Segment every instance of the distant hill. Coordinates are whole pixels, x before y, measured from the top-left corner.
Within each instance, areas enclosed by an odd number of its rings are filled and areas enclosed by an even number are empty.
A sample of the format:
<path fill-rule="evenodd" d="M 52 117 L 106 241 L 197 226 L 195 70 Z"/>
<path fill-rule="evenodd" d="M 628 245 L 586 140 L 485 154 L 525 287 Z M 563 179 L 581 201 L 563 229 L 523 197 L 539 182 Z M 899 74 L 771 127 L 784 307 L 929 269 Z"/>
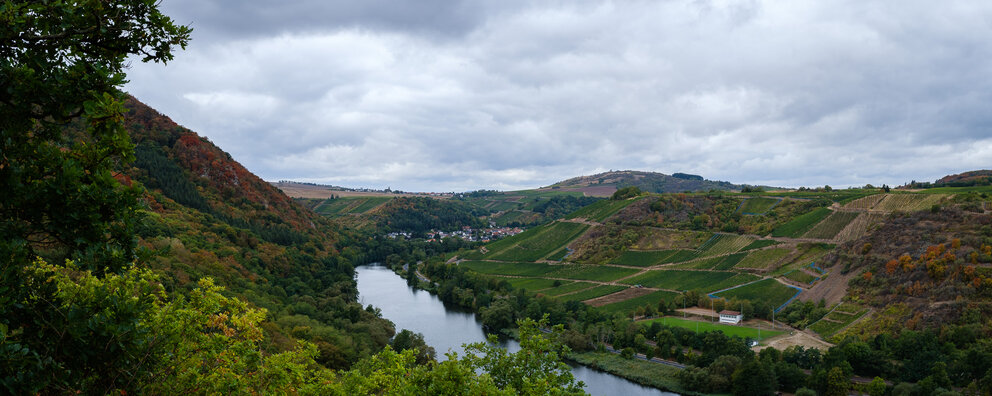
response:
<path fill-rule="evenodd" d="M 981 186 L 992 185 L 992 170 L 976 170 L 953 175 L 949 175 L 937 180 L 934 184 L 939 187 L 940 186 L 965 187 L 966 186 Z"/>
<path fill-rule="evenodd" d="M 702 176 L 680 173 L 669 175 L 653 172 L 624 170 L 626 171 L 613 171 L 587 176 L 580 176 L 560 182 L 544 188 L 571 191 L 580 191 L 590 196 L 608 196 L 621 187 L 635 186 L 644 191 L 659 193 L 665 193 L 689 191 L 693 192 L 715 190 L 739 190 L 744 186 L 722 181 L 705 180 Z"/>

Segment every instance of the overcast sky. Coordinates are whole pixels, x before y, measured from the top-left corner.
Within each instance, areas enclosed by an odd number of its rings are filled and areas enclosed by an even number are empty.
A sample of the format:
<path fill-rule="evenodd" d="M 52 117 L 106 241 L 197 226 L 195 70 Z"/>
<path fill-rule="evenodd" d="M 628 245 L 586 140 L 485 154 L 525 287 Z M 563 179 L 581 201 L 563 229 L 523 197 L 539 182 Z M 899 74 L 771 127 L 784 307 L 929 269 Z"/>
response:
<path fill-rule="evenodd" d="M 414 191 L 461 191 L 485 188 L 505 190 L 543 186 L 571 177 L 615 169 L 695 173 L 714 180 L 781 186 L 897 184 L 992 166 L 992 2 L 982 1 L 505 1 L 162 0 L 161 8 L 178 22 L 195 28 L 190 46 L 167 65 L 133 63 L 126 90 L 179 123 L 209 138 L 260 177 Z"/>

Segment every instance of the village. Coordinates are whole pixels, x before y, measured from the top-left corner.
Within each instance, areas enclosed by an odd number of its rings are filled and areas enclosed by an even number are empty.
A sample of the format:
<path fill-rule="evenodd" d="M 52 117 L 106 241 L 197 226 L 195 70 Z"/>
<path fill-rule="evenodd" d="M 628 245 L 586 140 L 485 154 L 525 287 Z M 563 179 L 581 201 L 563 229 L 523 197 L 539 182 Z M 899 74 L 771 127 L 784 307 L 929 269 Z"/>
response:
<path fill-rule="evenodd" d="M 438 241 L 448 237 L 454 237 L 473 242 L 488 242 L 521 233 L 524 229 L 517 227 L 497 227 L 491 222 L 489 228 L 474 228 L 467 226 L 463 226 L 461 230 L 451 231 L 440 231 L 434 230 L 428 231 L 425 235 L 425 239 L 431 242 Z M 416 237 L 415 233 L 407 232 L 389 232 L 386 237 L 396 239 L 398 238 L 409 239 Z"/>

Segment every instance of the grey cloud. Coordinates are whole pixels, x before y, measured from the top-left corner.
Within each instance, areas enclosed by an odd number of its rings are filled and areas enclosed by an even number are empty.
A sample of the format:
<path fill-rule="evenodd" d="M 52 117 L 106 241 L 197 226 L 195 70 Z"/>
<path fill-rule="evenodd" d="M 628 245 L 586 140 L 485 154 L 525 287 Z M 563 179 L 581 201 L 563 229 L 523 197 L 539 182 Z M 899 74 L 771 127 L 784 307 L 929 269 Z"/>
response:
<path fill-rule="evenodd" d="M 292 1 L 284 7 L 250 2 L 166 2 L 166 11 L 209 32 L 167 66 L 135 64 L 128 89 L 146 102 L 211 139 L 265 179 L 294 179 L 417 190 L 536 187 L 577 175 L 612 169 L 684 171 L 728 181 L 792 186 L 899 183 L 992 165 L 992 116 L 987 110 L 992 94 L 992 46 L 988 42 L 992 6 L 966 2 L 818 2 L 708 1 L 540 3 L 352 3 Z"/>

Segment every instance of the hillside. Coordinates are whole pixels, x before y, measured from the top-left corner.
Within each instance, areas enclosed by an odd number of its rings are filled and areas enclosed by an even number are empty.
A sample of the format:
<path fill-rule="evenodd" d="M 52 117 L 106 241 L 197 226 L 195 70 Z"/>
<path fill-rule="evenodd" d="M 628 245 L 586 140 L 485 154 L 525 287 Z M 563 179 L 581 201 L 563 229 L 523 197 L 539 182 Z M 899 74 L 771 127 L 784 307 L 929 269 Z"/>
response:
<path fill-rule="evenodd" d="M 165 285 L 169 291 L 189 290 L 201 278 L 210 276 L 241 298 L 269 310 L 268 321 L 264 323 L 268 348 L 272 350 L 290 350 L 297 338 L 314 342 L 320 350 L 318 361 L 330 367 L 341 368 L 382 348 L 393 334 L 392 324 L 368 312 L 358 303 L 353 267 L 368 260 L 353 235 L 343 234 L 326 219 L 305 208 L 270 184 L 260 179 L 215 145 L 133 98 L 129 98 L 126 104 L 129 111 L 125 123 L 136 146 L 136 161 L 125 174 L 148 189 L 145 199 L 148 209 L 138 229 L 140 244 L 148 250 L 150 266 L 165 275 Z M 300 325 L 309 328 L 307 332 L 295 331 Z"/>
<path fill-rule="evenodd" d="M 740 190 L 743 186 L 721 181 L 713 181 L 707 180 L 700 176 L 681 173 L 670 175 L 654 172 L 632 171 L 611 171 L 594 175 L 577 177 L 556 183 L 543 189 L 553 189 L 565 191 L 578 191 L 590 196 L 608 197 L 617 189 L 634 185 L 644 191 L 656 193 L 693 192 L 716 190 L 723 191 Z"/>
<path fill-rule="evenodd" d="M 992 170 L 976 170 L 953 175 L 949 175 L 941 178 L 934 182 L 935 187 L 949 186 L 952 187 L 979 186 L 987 186 L 992 185 Z"/>

